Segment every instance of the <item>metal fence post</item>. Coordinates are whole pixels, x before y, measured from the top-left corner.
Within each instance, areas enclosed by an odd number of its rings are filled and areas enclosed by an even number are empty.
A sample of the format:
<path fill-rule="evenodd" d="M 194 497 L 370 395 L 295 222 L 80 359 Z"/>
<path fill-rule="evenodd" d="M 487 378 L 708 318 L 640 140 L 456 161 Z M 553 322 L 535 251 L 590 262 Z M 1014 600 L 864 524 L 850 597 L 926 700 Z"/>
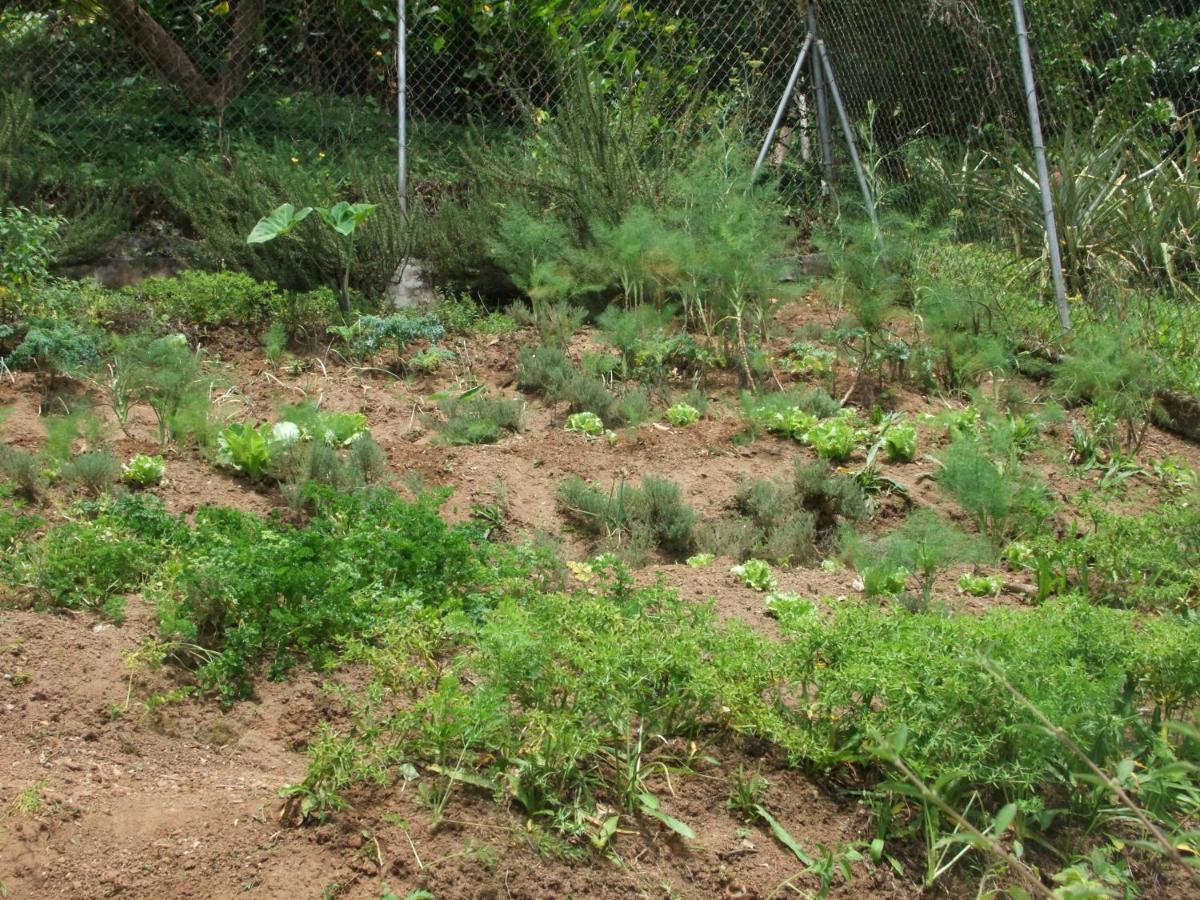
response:
<path fill-rule="evenodd" d="M 407 115 L 407 41 L 406 0 L 398 0 L 397 13 L 397 100 L 398 130 L 397 172 L 399 201 L 402 213 L 407 215 L 408 207 Z"/>
<path fill-rule="evenodd" d="M 787 106 L 793 94 L 805 61 L 813 43 L 814 37 L 810 32 L 804 42 L 795 63 L 768 132 L 754 166 L 752 176 L 752 182 L 757 176 L 765 160 L 786 111 Z"/>
<path fill-rule="evenodd" d="M 826 46 L 823 40 L 818 39 L 816 43 L 819 57 L 823 66 L 832 99 L 840 120 L 852 164 L 855 170 L 866 207 L 874 228 L 877 242 L 882 244 L 883 240 L 875 200 L 858 153 L 854 132 L 837 83 Z"/>
<path fill-rule="evenodd" d="M 821 63 L 818 55 L 814 55 L 811 61 L 813 90 L 816 100 L 819 136 L 824 176 L 824 189 L 826 193 L 832 193 L 834 180 L 834 166 L 832 154 L 832 136 L 827 97 Z M 807 2 L 808 29 L 814 37 L 819 37 L 818 26 L 814 0 Z"/>
<path fill-rule="evenodd" d="M 1070 311 L 1067 303 L 1065 282 L 1051 188 L 1028 32 L 1023 0 L 1012 0 L 1023 73 L 1029 120 L 1039 180 L 1051 270 L 1062 329 L 1065 333 L 1071 329 Z"/>

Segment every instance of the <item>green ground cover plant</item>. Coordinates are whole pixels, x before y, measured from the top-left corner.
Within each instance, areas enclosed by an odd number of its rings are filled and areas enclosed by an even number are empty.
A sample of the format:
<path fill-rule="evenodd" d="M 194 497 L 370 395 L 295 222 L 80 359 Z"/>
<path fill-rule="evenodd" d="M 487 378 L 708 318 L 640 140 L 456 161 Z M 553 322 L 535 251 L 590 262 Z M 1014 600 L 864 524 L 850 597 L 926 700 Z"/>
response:
<path fill-rule="evenodd" d="M 1197 690 L 1192 629 L 1180 622 L 1154 622 L 1144 634 L 1130 628 L 1130 615 L 1068 600 L 1033 612 L 1000 610 L 976 617 L 915 616 L 857 604 L 838 605 L 827 615 L 781 616 L 784 638 L 777 644 L 658 589 L 632 591 L 616 571 L 587 590 L 539 595 L 500 605 L 471 630 L 410 622 L 351 650 L 375 675 L 353 729 L 329 730 L 312 749 L 309 776 L 290 791 L 317 818 L 339 808 L 341 793 L 359 781 L 388 781 L 405 768 L 445 804 L 461 784 L 479 785 L 520 807 L 537 826 L 604 847 L 613 830 L 595 813 L 602 806 L 633 828 L 649 794 L 667 811 L 666 770 L 686 778 L 692 758 L 678 756 L 676 739 L 697 740 L 720 757 L 723 736 L 751 734 L 779 746 L 795 764 L 831 772 L 861 766 L 879 778 L 864 792 L 885 842 L 928 832 L 936 880 L 939 841 L 954 827 L 936 804 L 910 789 L 902 771 L 937 785 L 937 797 L 983 828 L 1003 803 L 1015 801 L 1018 832 L 1027 839 L 1052 840 L 1074 823 L 1105 821 L 1103 791 L 1064 808 L 1057 792 L 1081 773 L 1083 764 L 1051 733 L 1031 733 L 1032 713 L 1005 685 L 1066 730 L 1103 767 L 1138 758 L 1158 772 L 1193 754 L 1187 743 L 1158 737 L 1152 723 Z M 1187 789 L 1178 781 L 1158 806 L 1164 824 L 1187 809 Z M 1167 683 L 1171 693 L 1149 701 L 1155 712 L 1139 711 L 1131 697 L 1152 698 Z M 876 744 L 898 733 L 895 756 L 884 755 Z"/>
<path fill-rule="evenodd" d="M 70 608 L 93 608 L 119 619 L 128 595 L 142 590 L 156 607 L 161 634 L 174 661 L 194 671 L 204 688 L 227 700 L 248 696 L 263 662 L 276 677 L 301 660 L 320 666 L 331 664 L 344 635 L 368 633 L 392 619 L 401 620 L 425 608 L 474 612 L 491 602 L 481 579 L 483 552 L 469 527 L 451 528 L 437 513 L 438 498 L 431 494 L 412 504 L 381 488 L 350 492 L 319 492 L 311 521 L 300 527 L 223 508 L 203 507 L 192 524 L 165 512 L 160 500 L 142 493 L 81 504 L 74 519 L 51 530 L 44 538 L 23 545 L 4 565 L 4 581 L 31 591 L 35 602 Z"/>

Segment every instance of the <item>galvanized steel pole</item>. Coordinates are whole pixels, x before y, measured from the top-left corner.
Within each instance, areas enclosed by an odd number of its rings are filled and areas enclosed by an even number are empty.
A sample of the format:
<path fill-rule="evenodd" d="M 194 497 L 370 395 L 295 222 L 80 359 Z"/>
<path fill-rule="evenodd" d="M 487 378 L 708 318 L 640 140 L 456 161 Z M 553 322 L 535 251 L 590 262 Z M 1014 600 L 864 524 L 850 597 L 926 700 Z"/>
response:
<path fill-rule="evenodd" d="M 766 158 L 783 118 L 788 103 L 792 97 L 800 74 L 815 37 L 810 32 L 806 38 L 801 49 L 774 117 L 753 169 L 753 177 L 757 176 Z"/>
<path fill-rule="evenodd" d="M 875 201 L 857 150 L 853 129 L 840 92 L 824 41 L 817 39 L 817 51 L 823 67 L 835 108 L 838 114 L 852 163 L 855 170 L 866 207 L 874 228 L 877 242 L 882 243 L 882 236 Z"/>
<path fill-rule="evenodd" d="M 832 154 L 832 136 L 827 97 L 819 55 L 814 55 L 811 61 L 813 90 L 816 99 L 818 126 L 824 176 L 824 190 L 828 193 L 833 193 L 834 173 L 834 166 Z M 814 0 L 809 0 L 807 7 L 809 33 L 815 37 L 819 35 Z"/>
<path fill-rule="evenodd" d="M 406 0 L 398 0 L 397 15 L 397 104 L 398 126 L 398 189 L 401 212 L 406 215 L 408 210 L 407 126 L 407 47 Z"/>
<path fill-rule="evenodd" d="M 1051 271 L 1062 330 L 1067 333 L 1071 328 L 1070 310 L 1067 303 L 1066 288 L 1049 174 L 1027 26 L 1023 0 L 1012 0 L 1025 86 L 1029 120 L 1039 181 Z"/>

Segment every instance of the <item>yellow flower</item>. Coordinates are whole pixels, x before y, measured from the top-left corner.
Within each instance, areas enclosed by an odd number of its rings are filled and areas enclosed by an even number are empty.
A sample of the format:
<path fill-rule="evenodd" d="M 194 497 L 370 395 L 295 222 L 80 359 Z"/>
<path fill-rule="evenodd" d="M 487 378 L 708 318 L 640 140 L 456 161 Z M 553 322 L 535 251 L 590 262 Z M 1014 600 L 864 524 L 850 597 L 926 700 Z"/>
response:
<path fill-rule="evenodd" d="M 299 164 L 300 160 L 297 156 L 292 156 L 290 161 L 294 164 Z"/>

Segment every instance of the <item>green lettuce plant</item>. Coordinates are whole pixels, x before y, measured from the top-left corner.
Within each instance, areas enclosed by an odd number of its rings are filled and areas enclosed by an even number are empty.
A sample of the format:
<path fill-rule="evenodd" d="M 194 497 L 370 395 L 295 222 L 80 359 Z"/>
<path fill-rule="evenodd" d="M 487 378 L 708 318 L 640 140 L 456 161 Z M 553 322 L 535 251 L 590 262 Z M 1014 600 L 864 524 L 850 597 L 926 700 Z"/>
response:
<path fill-rule="evenodd" d="M 160 483 L 165 475 L 166 467 L 164 458 L 160 455 L 151 455 L 138 454 L 122 467 L 121 479 L 124 484 L 136 488 L 142 488 L 156 485 Z"/>
<path fill-rule="evenodd" d="M 589 436 L 596 437 L 602 435 L 605 429 L 603 420 L 593 412 L 580 412 L 569 416 L 566 423 L 566 430 L 580 432 Z"/>
<path fill-rule="evenodd" d="M 844 462 L 852 456 L 857 446 L 858 434 L 855 424 L 846 417 L 840 416 L 817 423 L 807 431 L 809 441 L 819 455 L 834 462 Z"/>
<path fill-rule="evenodd" d="M 267 428 L 238 423 L 234 423 L 222 429 L 218 435 L 218 464 L 232 469 L 255 481 L 261 480 L 269 473 L 271 458 Z"/>
<path fill-rule="evenodd" d="M 916 426 L 909 422 L 901 422 L 887 427 L 882 436 L 883 447 L 890 462 L 912 462 L 916 455 L 917 443 L 917 431 Z"/>
<path fill-rule="evenodd" d="M 689 426 L 699 421 L 700 413 L 698 409 L 691 405 L 686 403 L 679 403 L 669 408 L 666 412 L 666 416 L 667 420 L 672 426 L 681 428 Z"/>
<path fill-rule="evenodd" d="M 774 592 L 776 588 L 776 581 L 769 564 L 763 560 L 752 559 L 731 568 L 731 572 L 747 586 L 759 592 Z"/>

